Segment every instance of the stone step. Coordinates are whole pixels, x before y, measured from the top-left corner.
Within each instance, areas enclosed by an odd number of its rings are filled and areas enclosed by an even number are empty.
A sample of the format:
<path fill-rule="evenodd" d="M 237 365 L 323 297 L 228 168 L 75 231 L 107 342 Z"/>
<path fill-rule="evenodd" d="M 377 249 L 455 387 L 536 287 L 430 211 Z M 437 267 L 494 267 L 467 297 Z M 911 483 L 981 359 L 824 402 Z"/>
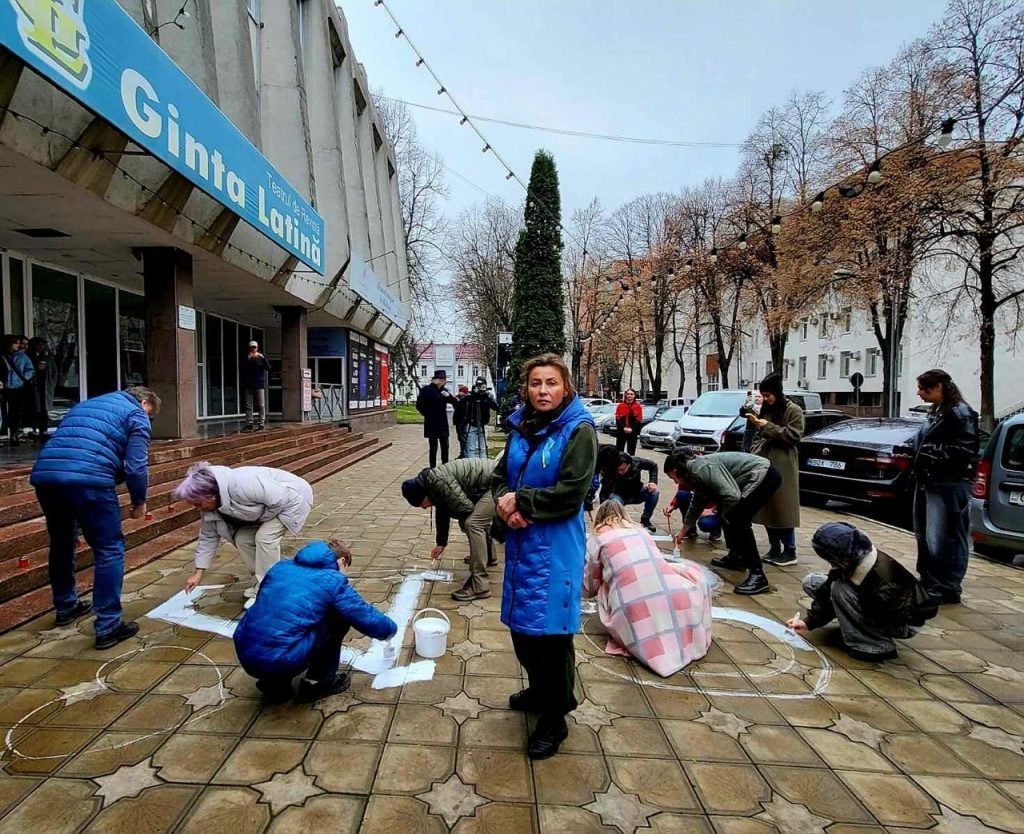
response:
<path fill-rule="evenodd" d="M 48 585 L 47 550 L 45 546 L 28 553 L 28 567 L 18 567 L 16 559 L 0 563 L 0 633 L 22 624 L 52 609 L 52 599 Z M 128 520 L 124 522 L 126 541 L 126 572 L 142 566 L 195 540 L 198 534 L 199 513 L 191 508 L 176 507 L 174 512 L 156 515 L 151 522 Z M 390 446 L 373 438 L 364 438 L 339 448 L 310 455 L 286 468 L 314 483 L 351 466 Z M 80 593 L 88 593 L 92 588 L 92 550 L 81 542 L 76 553 L 76 581 Z"/>

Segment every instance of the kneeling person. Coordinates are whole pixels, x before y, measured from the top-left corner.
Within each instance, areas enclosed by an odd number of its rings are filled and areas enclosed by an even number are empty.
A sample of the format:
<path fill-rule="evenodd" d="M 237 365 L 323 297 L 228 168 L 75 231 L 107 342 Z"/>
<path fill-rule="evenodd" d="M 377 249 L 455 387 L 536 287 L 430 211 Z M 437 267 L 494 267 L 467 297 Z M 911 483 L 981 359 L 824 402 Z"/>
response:
<path fill-rule="evenodd" d="M 431 559 L 438 559 L 447 548 L 451 517 L 457 518 L 466 533 L 470 549 L 469 563 L 470 573 L 462 588 L 452 593 L 452 598 L 459 602 L 490 597 L 490 579 L 487 568 L 497 566 L 497 561 L 493 554 L 489 532 L 495 512 L 495 503 L 490 490 L 490 483 L 495 461 L 485 458 L 466 458 L 453 461 L 432 469 L 423 469 L 417 477 L 402 482 L 402 493 L 411 506 L 427 509 L 434 506 L 437 510 L 436 545 L 431 552 Z"/>
<path fill-rule="evenodd" d="M 338 673 L 342 642 L 351 627 L 374 639 L 389 639 L 397 633 L 397 624 L 364 600 L 351 586 L 342 569 L 351 565 L 351 553 L 347 546 L 337 541 L 315 541 L 302 548 L 292 560 L 283 560 L 273 565 L 264 577 L 253 605 L 243 616 L 234 635 L 234 644 L 241 664 L 247 673 L 257 679 L 257 687 L 269 702 L 281 703 L 292 698 L 307 703 L 348 689 L 350 676 Z M 304 672 L 297 694 L 292 688 L 292 679 Z"/>
<path fill-rule="evenodd" d="M 793 617 L 786 625 L 799 633 L 820 628 L 835 618 L 838 622 L 845 650 L 855 658 L 875 662 L 895 658 L 897 654 L 894 638 L 906 638 L 915 634 L 915 629 L 936 614 L 937 606 L 914 575 L 886 553 L 876 550 L 869 538 L 859 529 L 845 522 L 830 522 L 819 528 L 812 538 L 812 545 L 816 553 L 833 567 L 828 574 L 810 574 L 804 579 L 803 589 L 814 601 L 805 617 Z"/>

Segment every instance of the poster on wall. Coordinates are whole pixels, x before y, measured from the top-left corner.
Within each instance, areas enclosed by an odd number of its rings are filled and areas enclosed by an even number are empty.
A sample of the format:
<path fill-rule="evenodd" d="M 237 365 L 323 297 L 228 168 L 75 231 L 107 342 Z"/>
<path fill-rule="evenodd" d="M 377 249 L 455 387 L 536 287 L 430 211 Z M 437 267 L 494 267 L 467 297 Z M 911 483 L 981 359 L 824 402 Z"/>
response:
<path fill-rule="evenodd" d="M 356 333 L 349 331 L 348 336 L 349 340 L 348 361 L 349 375 L 348 373 L 349 409 L 356 409 L 364 407 L 361 403 L 362 396 L 360 382 L 361 376 L 360 371 L 361 361 L 360 363 L 361 352 L 366 343 L 366 338 Z"/>
<path fill-rule="evenodd" d="M 389 356 L 386 351 L 382 351 L 378 354 L 380 366 L 380 399 L 382 407 L 387 407 L 389 402 Z"/>

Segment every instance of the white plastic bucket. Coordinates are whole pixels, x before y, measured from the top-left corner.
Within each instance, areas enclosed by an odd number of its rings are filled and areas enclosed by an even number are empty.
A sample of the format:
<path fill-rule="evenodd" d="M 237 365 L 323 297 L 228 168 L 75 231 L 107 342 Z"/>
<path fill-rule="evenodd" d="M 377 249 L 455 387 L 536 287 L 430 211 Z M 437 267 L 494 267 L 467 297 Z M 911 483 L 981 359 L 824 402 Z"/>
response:
<path fill-rule="evenodd" d="M 426 658 L 439 658 L 445 653 L 447 645 L 447 636 L 450 630 L 450 620 L 441 610 L 434 608 L 425 608 L 418 612 L 413 619 L 416 651 L 419 656 Z M 433 612 L 441 616 L 419 619 L 424 613 Z"/>

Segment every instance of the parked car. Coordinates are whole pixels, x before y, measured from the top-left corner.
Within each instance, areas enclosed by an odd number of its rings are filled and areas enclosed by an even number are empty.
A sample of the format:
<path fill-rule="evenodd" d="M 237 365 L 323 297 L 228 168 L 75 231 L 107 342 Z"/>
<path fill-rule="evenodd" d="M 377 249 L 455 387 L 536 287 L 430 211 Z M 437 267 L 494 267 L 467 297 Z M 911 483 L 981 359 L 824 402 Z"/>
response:
<path fill-rule="evenodd" d="M 598 405 L 588 409 L 595 422 L 595 425 L 599 425 L 601 420 L 609 415 L 614 415 L 616 404 L 611 402 Z"/>
<path fill-rule="evenodd" d="M 594 409 L 608 405 L 614 406 L 615 404 L 612 400 L 601 398 L 586 397 L 581 399 L 581 402 L 587 410 L 594 414 Z"/>
<path fill-rule="evenodd" d="M 657 405 L 642 405 L 643 418 L 641 424 L 641 429 L 653 420 L 657 411 Z M 613 414 L 611 419 L 605 421 L 602 425 L 602 432 L 615 436 L 617 432 L 617 426 Z"/>
<path fill-rule="evenodd" d="M 681 405 L 663 409 L 659 409 L 652 421 L 643 427 L 638 438 L 640 446 L 646 449 L 669 449 L 672 445 L 672 434 L 679 422 L 686 414 L 689 407 Z"/>
<path fill-rule="evenodd" d="M 682 397 L 676 397 L 678 398 L 663 399 L 659 400 L 657 404 L 660 407 L 671 408 L 669 407 L 684 406 L 689 407 L 694 402 L 694 398 Z"/>
<path fill-rule="evenodd" d="M 970 511 L 972 535 L 976 549 L 987 552 L 1003 552 L 1010 556 L 1024 552 L 1024 415 L 1015 415 L 998 424 L 987 443 L 977 467 L 973 484 Z"/>
<path fill-rule="evenodd" d="M 800 491 L 802 503 L 812 506 L 822 506 L 831 498 L 852 504 L 883 509 L 883 514 L 905 523 L 911 520 L 913 491 L 911 469 L 914 440 L 921 426 L 919 419 L 902 418 L 855 418 L 839 422 L 804 437 L 799 446 Z"/>
<path fill-rule="evenodd" d="M 836 423 L 851 419 L 850 415 L 838 410 L 826 410 L 805 412 L 805 437 L 820 430 Z M 743 438 L 747 423 L 746 419 L 742 417 L 737 417 L 725 432 L 724 440 L 721 446 L 721 451 L 741 451 Z"/>
<path fill-rule="evenodd" d="M 695 400 L 684 418 L 680 420 L 675 431 L 672 445 L 672 449 L 689 448 L 705 453 L 719 451 L 727 431 L 739 415 L 740 409 L 749 394 L 746 390 L 723 390 L 704 393 Z M 817 393 L 800 391 L 785 391 L 785 395 L 801 406 L 806 414 L 822 411 L 821 398 Z"/>

